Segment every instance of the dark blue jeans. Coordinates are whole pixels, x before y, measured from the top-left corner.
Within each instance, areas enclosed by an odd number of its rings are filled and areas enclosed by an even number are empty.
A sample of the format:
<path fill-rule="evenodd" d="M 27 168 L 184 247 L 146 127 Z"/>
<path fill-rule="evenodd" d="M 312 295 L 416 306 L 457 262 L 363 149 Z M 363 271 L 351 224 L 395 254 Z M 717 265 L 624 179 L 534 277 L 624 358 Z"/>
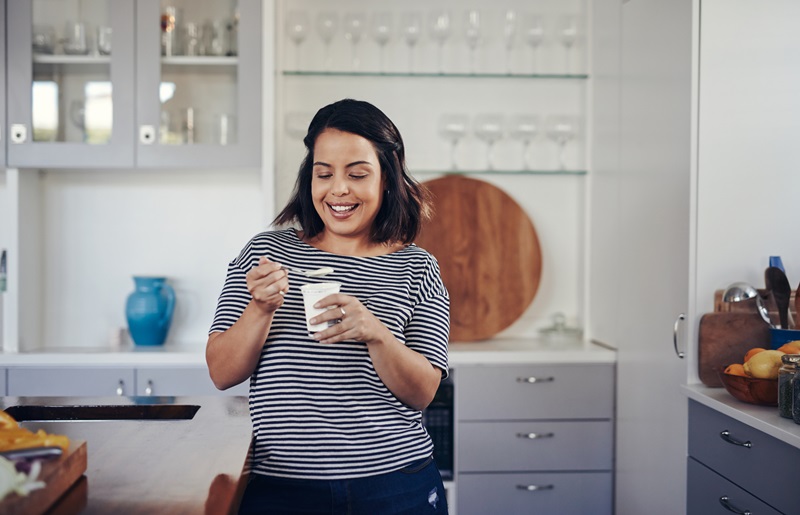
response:
<path fill-rule="evenodd" d="M 239 511 L 239 515 L 270 514 L 368 515 L 431 514 L 447 515 L 448 511 L 441 476 L 432 458 L 426 458 L 397 471 L 370 477 L 341 480 L 304 480 L 280 478 L 256 474 L 252 474 L 245 490 Z"/>

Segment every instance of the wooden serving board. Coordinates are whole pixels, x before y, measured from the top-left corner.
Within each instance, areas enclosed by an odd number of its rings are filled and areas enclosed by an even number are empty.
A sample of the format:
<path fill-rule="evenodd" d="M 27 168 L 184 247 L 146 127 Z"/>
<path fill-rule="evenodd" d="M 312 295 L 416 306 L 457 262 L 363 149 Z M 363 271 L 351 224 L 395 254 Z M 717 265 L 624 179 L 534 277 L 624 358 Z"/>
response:
<path fill-rule="evenodd" d="M 478 180 L 456 175 L 450 175 L 424 183 L 433 195 L 434 210 L 433 219 L 424 225 L 416 243 L 437 258 L 451 301 L 451 327 L 450 340 L 463 342 L 487 339 L 506 328 L 518 319 L 532 302 L 539 286 L 542 268 L 542 257 L 538 238 L 532 222 L 516 202 L 503 191 L 491 184 Z"/>
<path fill-rule="evenodd" d="M 714 312 L 703 315 L 700 320 L 698 342 L 698 372 L 700 380 L 709 387 L 721 387 L 722 385 L 717 373 L 721 367 L 734 363 L 742 363 L 745 353 L 750 349 L 755 347 L 770 348 L 770 336 L 769 327 L 757 313 Z"/>
<path fill-rule="evenodd" d="M 45 487 L 31 492 L 26 496 L 11 494 L 0 503 L 0 513 L 7 515 L 38 515 L 44 513 L 81 478 L 87 468 L 87 448 L 85 440 L 72 441 L 68 452 L 56 459 L 42 461 L 42 469 L 38 479 L 45 482 Z M 85 507 L 85 488 L 83 503 Z"/>

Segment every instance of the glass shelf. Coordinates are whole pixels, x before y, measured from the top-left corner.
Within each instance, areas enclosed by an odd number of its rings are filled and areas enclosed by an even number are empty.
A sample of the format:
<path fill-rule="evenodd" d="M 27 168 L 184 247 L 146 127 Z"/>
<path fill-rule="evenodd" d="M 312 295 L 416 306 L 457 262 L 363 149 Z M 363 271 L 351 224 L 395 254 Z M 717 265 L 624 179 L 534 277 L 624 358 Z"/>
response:
<path fill-rule="evenodd" d="M 587 174 L 587 170 L 409 170 L 414 175 L 430 175 L 434 174 L 457 175 L 571 175 L 578 176 Z"/>
<path fill-rule="evenodd" d="M 90 55 L 59 55 L 35 54 L 33 57 L 33 62 L 37 64 L 111 64 L 110 56 Z"/>
<path fill-rule="evenodd" d="M 162 57 L 160 62 L 164 65 L 185 66 L 234 66 L 238 65 L 238 58 L 235 56 L 173 56 L 171 57 Z"/>
<path fill-rule="evenodd" d="M 436 73 L 414 72 L 377 72 L 363 71 L 364 72 L 331 71 L 292 70 L 284 70 L 282 75 L 287 76 L 328 77 L 410 77 L 433 78 L 486 78 L 519 79 L 557 79 L 580 80 L 588 79 L 588 74 L 516 74 L 494 73 Z"/>

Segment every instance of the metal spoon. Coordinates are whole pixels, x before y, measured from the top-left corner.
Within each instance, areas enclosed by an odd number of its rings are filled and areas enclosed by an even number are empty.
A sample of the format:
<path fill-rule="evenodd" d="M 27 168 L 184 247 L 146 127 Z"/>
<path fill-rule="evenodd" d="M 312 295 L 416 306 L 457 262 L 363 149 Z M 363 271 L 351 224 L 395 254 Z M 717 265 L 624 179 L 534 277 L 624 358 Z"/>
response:
<path fill-rule="evenodd" d="M 761 317 L 770 327 L 774 328 L 767 309 L 761 297 L 756 289 L 748 283 L 741 282 L 737 282 L 730 285 L 724 292 L 722 298 L 723 302 L 739 302 L 755 298 L 758 311 Z"/>
<path fill-rule="evenodd" d="M 776 302 L 780 321 L 780 327 L 784 329 L 789 329 L 789 301 L 791 293 L 791 287 L 785 274 L 779 267 L 768 267 L 765 272 L 765 282 L 771 290 Z"/>
<path fill-rule="evenodd" d="M 334 269 L 330 267 L 324 267 L 314 270 L 304 270 L 288 266 L 282 265 L 282 268 L 308 277 L 321 277 L 333 273 Z"/>

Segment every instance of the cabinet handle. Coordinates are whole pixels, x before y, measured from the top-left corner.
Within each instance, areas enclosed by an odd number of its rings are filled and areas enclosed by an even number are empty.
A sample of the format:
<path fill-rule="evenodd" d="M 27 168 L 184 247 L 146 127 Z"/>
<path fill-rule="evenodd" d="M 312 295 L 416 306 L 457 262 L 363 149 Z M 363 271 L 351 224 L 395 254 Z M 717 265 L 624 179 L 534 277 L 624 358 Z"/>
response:
<path fill-rule="evenodd" d="M 124 394 L 124 382 L 123 380 L 119 380 L 119 383 L 116 389 L 116 392 L 117 396 L 123 396 Z"/>
<path fill-rule="evenodd" d="M 751 510 L 740 510 L 731 504 L 727 496 L 722 496 L 719 500 L 720 504 L 726 509 L 731 512 L 741 515 L 752 515 Z"/>
<path fill-rule="evenodd" d="M 145 395 L 147 396 L 151 396 L 153 392 L 153 384 L 152 380 L 148 380 L 147 383 L 145 390 Z"/>
<path fill-rule="evenodd" d="M 684 359 L 685 353 L 678 350 L 678 333 L 680 322 L 686 319 L 685 314 L 681 313 L 675 321 L 673 328 L 673 340 L 674 350 L 676 354 L 680 359 Z"/>
<path fill-rule="evenodd" d="M 534 491 L 553 490 L 554 486 L 553 484 L 541 485 L 523 485 L 519 484 L 515 487 L 520 490 L 530 491 Z"/>
<path fill-rule="evenodd" d="M 736 439 L 731 436 L 730 431 L 724 430 L 720 432 L 720 437 L 727 442 L 735 445 L 740 446 L 747 448 L 752 448 L 752 443 L 749 441 L 741 441 Z"/>
<path fill-rule="evenodd" d="M 536 439 L 549 438 L 554 437 L 554 432 L 549 432 L 547 433 L 517 433 L 517 438 L 530 439 Z"/>
<path fill-rule="evenodd" d="M 517 382 L 528 383 L 530 384 L 535 383 L 549 382 L 553 382 L 555 378 L 551 376 L 539 378 L 537 377 L 532 376 L 528 377 L 517 377 Z"/>

